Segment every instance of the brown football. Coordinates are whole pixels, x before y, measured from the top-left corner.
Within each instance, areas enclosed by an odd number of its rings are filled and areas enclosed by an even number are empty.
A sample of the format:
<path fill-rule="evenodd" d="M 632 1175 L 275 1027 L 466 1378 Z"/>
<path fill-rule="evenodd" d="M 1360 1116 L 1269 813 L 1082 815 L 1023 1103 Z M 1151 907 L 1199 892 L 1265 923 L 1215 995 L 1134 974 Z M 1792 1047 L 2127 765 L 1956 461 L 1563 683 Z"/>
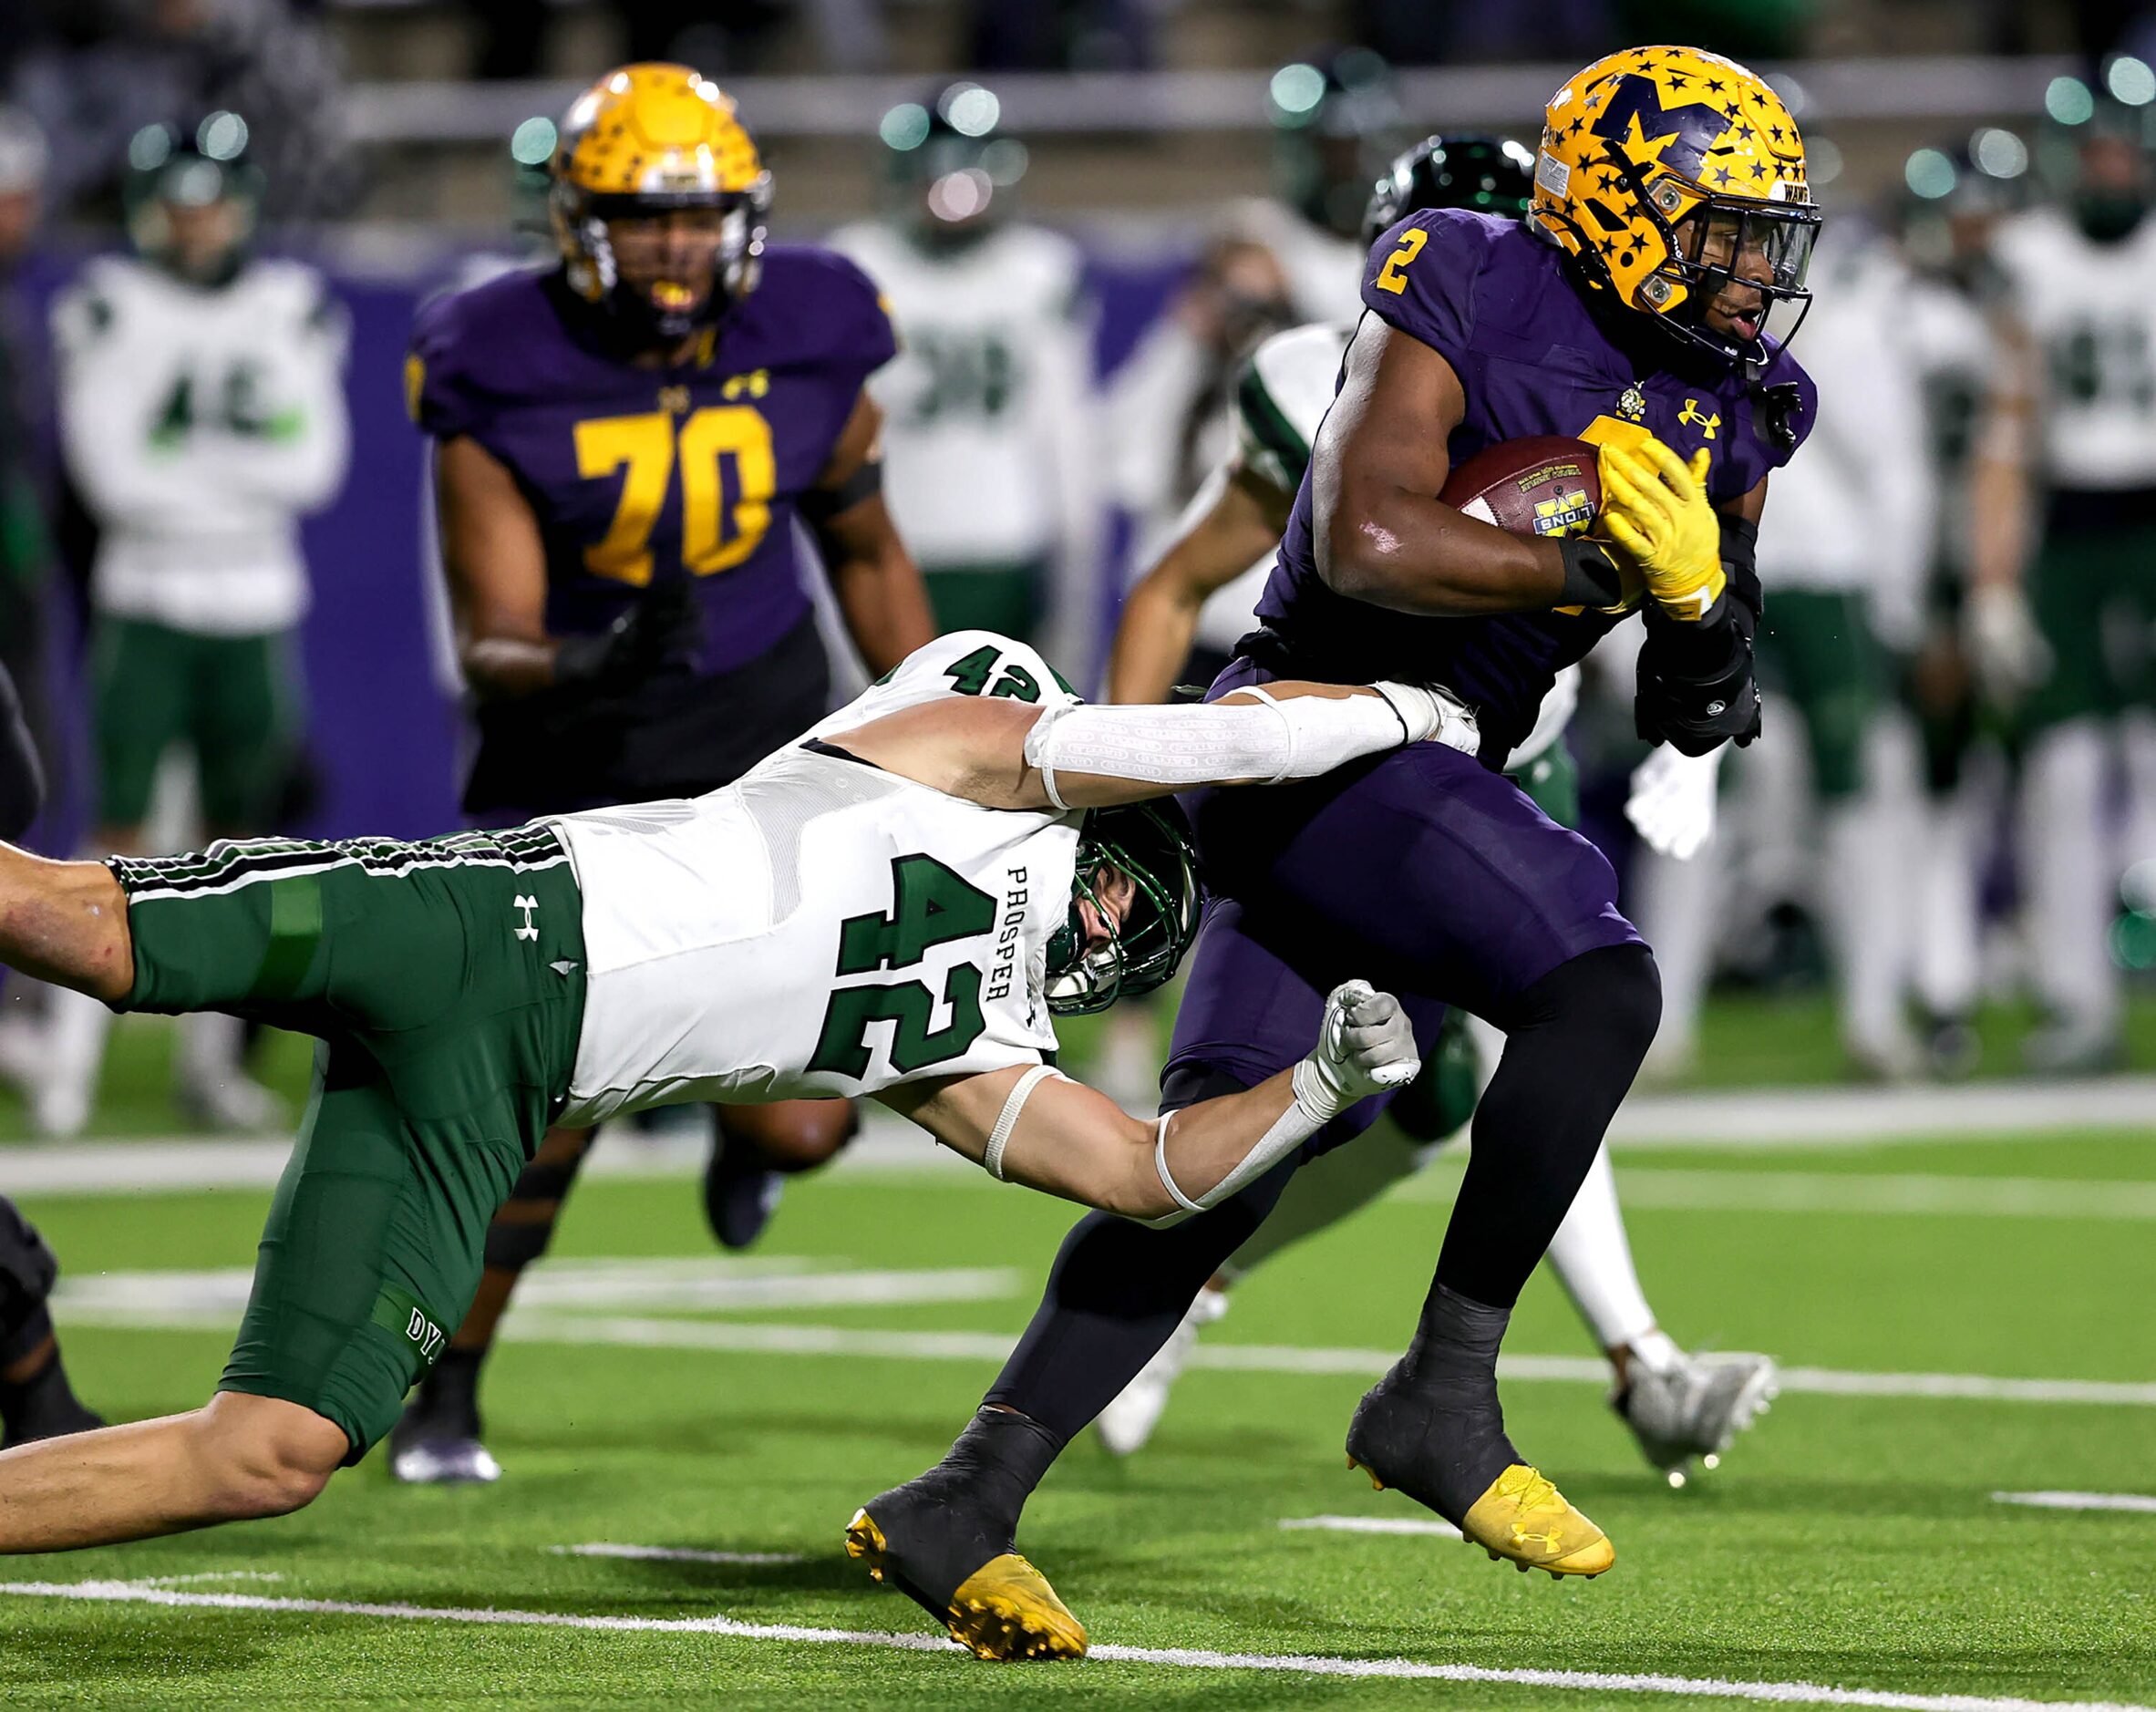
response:
<path fill-rule="evenodd" d="M 1489 447 L 1452 469 L 1439 499 L 1460 511 L 1514 533 L 1550 537 L 1584 533 L 1592 524 L 1601 502 L 1595 447 L 1563 436 L 1521 438 Z"/>

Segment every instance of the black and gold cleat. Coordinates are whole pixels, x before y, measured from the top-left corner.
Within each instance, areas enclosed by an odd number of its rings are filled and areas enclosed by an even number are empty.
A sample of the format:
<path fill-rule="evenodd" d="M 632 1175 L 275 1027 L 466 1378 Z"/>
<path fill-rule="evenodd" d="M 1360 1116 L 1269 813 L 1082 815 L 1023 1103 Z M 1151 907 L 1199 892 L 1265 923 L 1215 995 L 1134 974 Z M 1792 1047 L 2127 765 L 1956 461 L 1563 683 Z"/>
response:
<path fill-rule="evenodd" d="M 872 1580 L 898 1588 L 944 1624 L 953 1638 L 981 1659 L 997 1661 L 1043 1660 L 1083 1657 L 1088 1648 L 1087 1632 L 1063 1604 L 1045 1577 L 1021 1554 L 1006 1551 L 991 1557 L 962 1579 L 945 1598 L 923 1589 L 894 1552 L 882 1528 L 866 1508 L 857 1511 L 846 1532 L 846 1553 L 867 1566 Z"/>
<path fill-rule="evenodd" d="M 1540 1568 L 1555 1579 L 1573 1574 L 1590 1579 L 1613 1567 L 1615 1553 L 1604 1532 L 1587 1517 L 1571 1505 L 1551 1482 L 1531 1465 L 1516 1464 L 1507 1469 L 1470 1510 L 1459 1525 L 1469 1542 L 1481 1546 L 1493 1561 L 1511 1561 L 1520 1572 Z"/>
<path fill-rule="evenodd" d="M 1434 1289 L 1411 1350 L 1361 1399 L 1347 1432 L 1347 1464 L 1365 1471 L 1376 1488 L 1399 1490 L 1460 1528 L 1464 1539 L 1519 1568 L 1591 1577 L 1608 1570 L 1615 1555 L 1605 1535 L 1518 1454 L 1506 1434 L 1494 1379 L 1496 1352 L 1506 1315 L 1463 1299 L 1440 1286 Z"/>

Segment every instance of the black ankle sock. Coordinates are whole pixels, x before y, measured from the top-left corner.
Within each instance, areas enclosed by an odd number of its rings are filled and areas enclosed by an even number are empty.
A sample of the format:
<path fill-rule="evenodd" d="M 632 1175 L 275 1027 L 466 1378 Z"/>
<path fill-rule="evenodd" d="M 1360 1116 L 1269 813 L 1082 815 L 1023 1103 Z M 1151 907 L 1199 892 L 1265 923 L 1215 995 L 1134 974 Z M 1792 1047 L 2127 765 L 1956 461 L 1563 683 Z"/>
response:
<path fill-rule="evenodd" d="M 969 1504 L 1015 1530 L 1025 1503 L 1064 1448 L 1065 1439 L 1028 1417 L 1008 1409 L 982 1406 L 932 1474 L 944 1475 L 963 1485 Z"/>
<path fill-rule="evenodd" d="M 917 1478 L 871 1501 L 864 1510 L 885 1537 L 884 1574 L 903 1591 L 938 1616 L 946 1614 L 960 1586 L 985 1563 L 1013 1549 L 1016 1527 L 1026 1501 L 1064 1446 L 1062 1438 L 1026 1416 L 983 1405 L 940 1463 Z"/>
<path fill-rule="evenodd" d="M 1506 1467 L 1522 1459 L 1506 1435 L 1495 1380 L 1496 1359 L 1511 1311 L 1479 1303 L 1433 1283 L 1408 1352 L 1366 1397 L 1349 1431 L 1348 1452 L 1374 1474 L 1457 1523 Z"/>

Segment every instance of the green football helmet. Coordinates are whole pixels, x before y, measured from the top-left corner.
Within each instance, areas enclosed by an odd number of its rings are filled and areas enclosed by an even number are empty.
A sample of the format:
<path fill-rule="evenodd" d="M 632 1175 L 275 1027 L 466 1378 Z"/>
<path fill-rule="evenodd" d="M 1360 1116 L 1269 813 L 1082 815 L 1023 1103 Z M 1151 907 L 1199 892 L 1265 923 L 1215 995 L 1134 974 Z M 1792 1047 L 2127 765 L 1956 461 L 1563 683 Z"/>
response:
<path fill-rule="evenodd" d="M 1081 826 L 1069 907 L 1065 923 L 1051 934 L 1047 949 L 1046 993 L 1049 1010 L 1057 1016 L 1099 1012 L 1121 998 L 1150 993 L 1171 979 L 1195 937 L 1202 897 L 1193 839 L 1188 820 L 1171 798 L 1154 801 L 1092 810 Z M 1114 922 L 1099 893 L 1103 869 L 1112 868 L 1129 878 L 1136 891 L 1124 919 L 1105 945 L 1088 948 L 1088 933 L 1078 906 L 1090 902 L 1105 921 Z"/>

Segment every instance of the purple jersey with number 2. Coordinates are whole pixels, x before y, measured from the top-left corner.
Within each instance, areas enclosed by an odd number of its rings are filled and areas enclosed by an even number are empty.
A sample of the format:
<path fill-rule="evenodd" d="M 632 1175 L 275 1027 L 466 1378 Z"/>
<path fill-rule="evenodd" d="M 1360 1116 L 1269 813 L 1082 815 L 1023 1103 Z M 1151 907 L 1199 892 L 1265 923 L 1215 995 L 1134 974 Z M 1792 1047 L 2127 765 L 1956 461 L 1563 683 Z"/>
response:
<path fill-rule="evenodd" d="M 1687 460 L 1702 446 L 1710 452 L 1709 495 L 1718 505 L 1742 496 L 1787 459 L 1791 448 L 1774 439 L 1760 393 L 1728 374 L 1669 366 L 1676 350 L 1635 313 L 1595 311 L 1567 257 L 1521 222 L 1460 210 L 1428 210 L 1407 218 L 1376 243 L 1365 275 L 1363 303 L 1389 326 L 1439 351 L 1460 377 L 1467 409 L 1448 445 L 1455 467 L 1492 444 L 1546 434 L 1624 445 L 1651 433 Z M 1488 616 L 1416 617 L 1348 598 L 1327 589 L 1315 570 L 1312 485 L 1306 474 L 1257 615 L 1286 644 L 1296 670 L 1362 680 L 1390 676 L 1445 685 L 1480 709 L 1484 764 L 1497 768 L 1530 728 L 1558 669 L 1581 658 L 1618 619 L 1601 614 L 1520 613 Z M 1796 388 L 1786 422 L 1800 442 L 1814 416 L 1811 381 L 1786 353 L 1776 352 L 1759 385 Z"/>

